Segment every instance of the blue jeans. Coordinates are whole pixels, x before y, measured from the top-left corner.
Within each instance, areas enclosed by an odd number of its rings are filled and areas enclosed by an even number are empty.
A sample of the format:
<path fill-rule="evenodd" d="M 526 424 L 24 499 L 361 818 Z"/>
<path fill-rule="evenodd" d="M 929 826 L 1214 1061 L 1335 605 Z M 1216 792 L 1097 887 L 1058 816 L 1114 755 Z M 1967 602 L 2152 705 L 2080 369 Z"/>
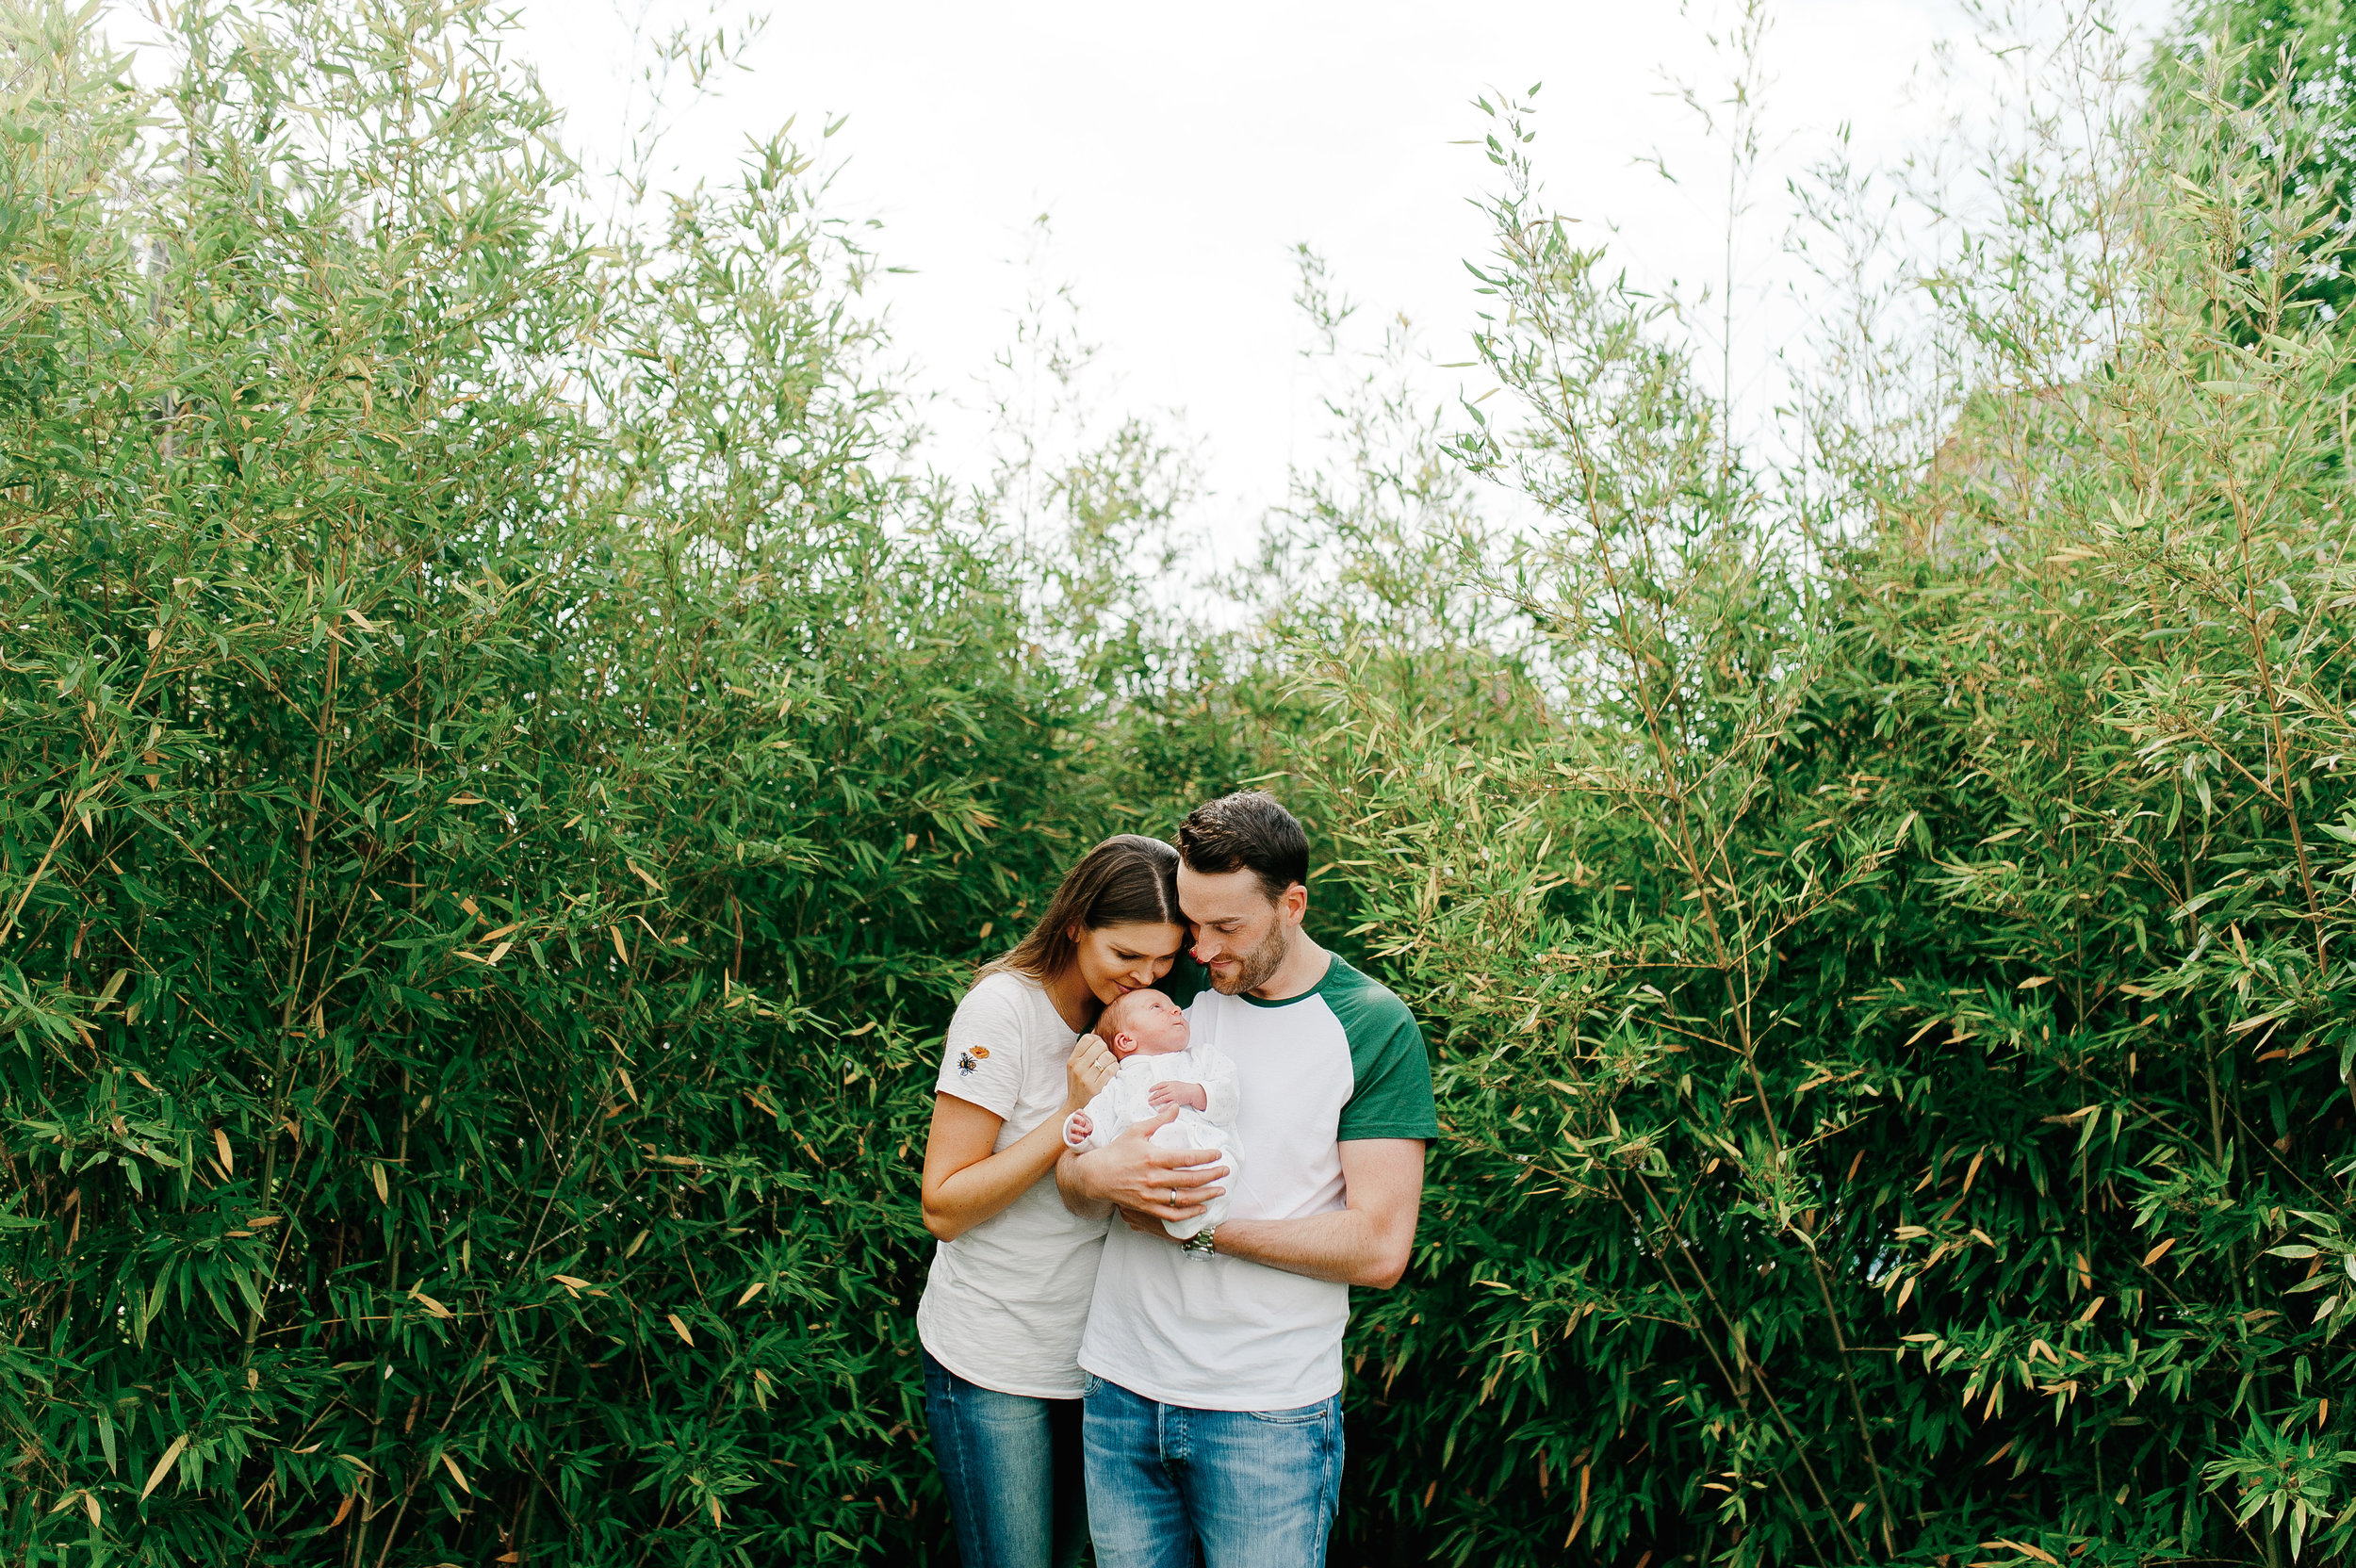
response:
<path fill-rule="evenodd" d="M 947 1493 L 964 1568 L 1073 1568 L 1088 1538 L 1088 1521 L 1083 1486 L 1079 1400 L 1039 1398 L 994 1392 L 961 1378 L 924 1353 L 926 1417 Z"/>
<path fill-rule="evenodd" d="M 1198 1540 L 1205 1568 L 1323 1568 L 1343 1467 L 1343 1433 L 1338 1396 L 1295 1409 L 1247 1412 L 1205 1411 L 1160 1403 L 1092 1376 L 1085 1398 L 1085 1448 L 1090 1519 L 1098 1568 L 1192 1568 Z"/>

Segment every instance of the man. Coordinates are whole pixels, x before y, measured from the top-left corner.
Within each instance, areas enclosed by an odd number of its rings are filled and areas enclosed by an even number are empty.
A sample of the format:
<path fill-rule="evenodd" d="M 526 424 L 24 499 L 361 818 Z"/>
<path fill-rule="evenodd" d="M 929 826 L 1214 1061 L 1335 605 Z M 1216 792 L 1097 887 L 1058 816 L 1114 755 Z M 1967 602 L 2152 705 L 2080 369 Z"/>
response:
<path fill-rule="evenodd" d="M 1065 1152 L 1057 1175 L 1068 1204 L 1083 1213 L 1122 1210 L 1104 1250 L 1078 1361 L 1088 1376 L 1083 1431 L 1091 1529 L 1100 1568 L 1188 1568 L 1199 1538 L 1207 1568 L 1320 1568 L 1336 1505 L 1342 1461 L 1342 1344 L 1350 1285 L 1387 1289 L 1403 1275 L 1412 1251 L 1426 1142 L 1438 1129 L 1421 1034 L 1400 1000 L 1304 935 L 1308 843 L 1300 824 L 1268 794 L 1247 791 L 1199 807 L 1180 828 L 1179 902 L 1194 934 L 1191 968 L 1171 977 L 1198 1043 L 1216 1043 L 1236 1065 L 1240 1163 L 1227 1219 L 1184 1244 L 1170 1240 L 1162 1222 L 1198 1217 L 1229 1171 L 1208 1152 L 1160 1149 L 1147 1141 L 1175 1110 L 1093 1151 Z"/>

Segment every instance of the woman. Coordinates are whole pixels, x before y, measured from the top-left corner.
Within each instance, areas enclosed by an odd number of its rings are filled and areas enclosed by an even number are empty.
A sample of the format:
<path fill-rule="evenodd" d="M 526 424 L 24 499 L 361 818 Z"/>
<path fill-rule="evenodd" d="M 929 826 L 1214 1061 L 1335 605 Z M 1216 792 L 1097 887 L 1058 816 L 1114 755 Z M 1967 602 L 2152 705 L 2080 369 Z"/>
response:
<path fill-rule="evenodd" d="M 1065 1120 L 1109 1080 L 1118 1064 L 1090 1029 L 1105 1003 L 1162 977 L 1186 938 L 1175 890 L 1176 851 L 1157 840 L 1125 834 L 1100 842 L 1068 873 L 1040 922 L 1010 953 L 985 968 L 959 1005 L 949 1028 L 924 1165 L 922 1202 L 925 1226 L 940 1241 L 917 1316 L 925 1366 L 927 1414 L 966 1568 L 1065 1568 L 1077 1560 L 1088 1528 L 1081 1473 L 1079 1347 L 1107 1222 L 1075 1217 L 1061 1203 L 1054 1178 Z"/>

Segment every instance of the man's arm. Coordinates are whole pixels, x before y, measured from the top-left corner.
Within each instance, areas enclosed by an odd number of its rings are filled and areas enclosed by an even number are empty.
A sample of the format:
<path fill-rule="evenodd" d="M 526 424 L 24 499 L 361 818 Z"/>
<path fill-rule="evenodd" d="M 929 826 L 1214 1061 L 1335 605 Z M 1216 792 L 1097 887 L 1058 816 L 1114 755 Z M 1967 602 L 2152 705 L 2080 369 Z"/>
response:
<path fill-rule="evenodd" d="M 1232 1219 L 1217 1227 L 1214 1251 L 1313 1278 L 1366 1287 L 1389 1288 L 1401 1278 L 1411 1259 L 1422 1184 L 1425 1144 L 1417 1138 L 1374 1138 L 1340 1142 L 1338 1149 L 1345 1183 L 1345 1208 L 1333 1213 L 1285 1220 Z"/>
<path fill-rule="evenodd" d="M 1158 1221 L 1188 1219 L 1203 1213 L 1208 1200 L 1226 1189 L 1215 1184 L 1229 1173 L 1215 1150 L 1170 1150 L 1151 1143 L 1152 1135 L 1177 1117 L 1173 1106 L 1149 1121 L 1138 1121 L 1106 1144 L 1085 1152 L 1065 1149 L 1055 1166 L 1059 1192 L 1067 1208 L 1082 1217 L 1099 1218 L 1116 1206 L 1125 1211 L 1134 1225 L 1140 1215 L 1153 1217 L 1154 1233 L 1161 1233 Z"/>
<path fill-rule="evenodd" d="M 1102 1218 L 1112 1212 L 1112 1204 L 1107 1200 L 1093 1199 L 1085 1195 L 1077 1176 L 1079 1160 L 1091 1151 L 1082 1151 L 1067 1147 L 1055 1167 L 1059 1194 L 1067 1210 L 1079 1217 L 1091 1220 Z"/>

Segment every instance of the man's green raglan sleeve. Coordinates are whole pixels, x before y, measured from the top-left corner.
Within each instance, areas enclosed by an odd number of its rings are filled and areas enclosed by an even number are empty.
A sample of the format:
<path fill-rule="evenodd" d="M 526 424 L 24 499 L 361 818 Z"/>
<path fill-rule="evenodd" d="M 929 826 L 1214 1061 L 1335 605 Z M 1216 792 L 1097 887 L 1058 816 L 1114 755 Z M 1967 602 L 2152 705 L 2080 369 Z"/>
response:
<path fill-rule="evenodd" d="M 1354 1081 L 1352 1094 L 1340 1112 L 1337 1141 L 1383 1138 L 1435 1139 L 1439 1131 L 1429 1061 L 1420 1030 L 1404 1004 L 1391 991 L 1353 969 L 1326 988 L 1326 1000 L 1342 1024 L 1349 1040 Z"/>

